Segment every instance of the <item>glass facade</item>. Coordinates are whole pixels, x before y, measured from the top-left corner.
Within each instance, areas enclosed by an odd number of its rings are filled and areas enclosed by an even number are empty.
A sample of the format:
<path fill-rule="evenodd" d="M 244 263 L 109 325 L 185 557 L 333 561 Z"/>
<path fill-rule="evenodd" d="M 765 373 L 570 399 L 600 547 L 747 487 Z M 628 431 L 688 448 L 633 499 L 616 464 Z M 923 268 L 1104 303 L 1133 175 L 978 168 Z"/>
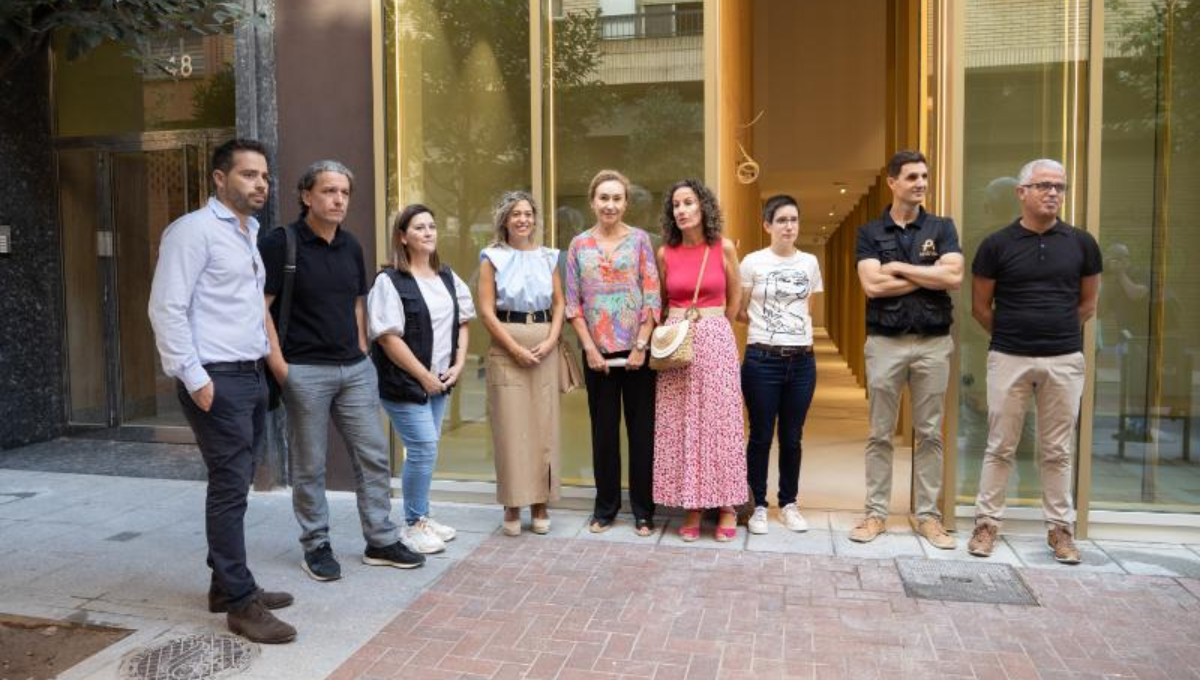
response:
<path fill-rule="evenodd" d="M 1196 228 L 1200 203 L 1191 189 L 1200 179 L 1195 98 L 1198 86 L 1196 23 L 1200 8 L 1195 0 L 1132 0 L 1095 7 L 1090 2 L 1058 3 L 971 0 L 963 6 L 964 41 L 963 212 L 961 220 L 963 247 L 969 263 L 982 237 L 1016 218 L 1015 175 L 1023 163 L 1042 156 L 1064 161 L 1072 187 L 1062 218 L 1097 235 L 1105 257 L 1099 308 L 1088 348 L 1094 362 L 1091 407 L 1086 399 L 1080 429 L 1090 430 L 1091 449 L 1077 454 L 1090 457 L 1091 477 L 1077 480 L 1077 496 L 1085 485 L 1090 509 L 1195 513 L 1200 507 L 1200 469 L 1195 462 L 1196 366 L 1200 328 L 1200 276 L 1186 262 L 1200 235 Z M 961 375 L 958 409 L 958 502 L 973 503 L 987 434 L 985 391 L 987 337 L 970 316 L 970 289 L 965 285 L 959 296 Z M 1032 414 L 1025 429 L 1009 494 L 1015 505 L 1041 505 Z M 1088 147 L 1100 157 L 1087 159 Z M 1099 14 L 1102 26 L 1090 21 Z"/>
<path fill-rule="evenodd" d="M 1015 191 L 1019 169 L 1027 162 L 1039 158 L 1058 158 L 1065 164 L 1073 187 L 1062 212 L 1063 220 L 1086 228 L 1083 158 L 1087 66 L 1089 3 L 1010 2 L 1006 0 L 970 0 L 964 4 L 964 100 L 961 240 L 968 273 L 956 299 L 961 378 L 959 389 L 957 446 L 959 503 L 974 503 L 988 431 L 986 395 L 986 364 L 989 336 L 971 317 L 970 263 L 984 237 L 1018 218 L 1020 210 Z M 1031 408 L 1017 453 L 1009 491 L 1010 505 L 1040 505 L 1041 493 L 1035 447 L 1035 414 Z"/>
<path fill-rule="evenodd" d="M 507 0 L 485 3 L 424 0 L 391 0 L 385 3 L 387 214 L 418 201 L 433 208 L 439 225 L 439 255 L 475 289 L 480 250 L 493 239 L 491 207 L 505 189 L 528 189 L 541 196 L 543 243 L 565 251 L 571 239 L 594 223 L 586 193 L 592 175 L 603 167 L 622 169 L 633 181 L 626 222 L 656 234 L 662 193 L 675 179 L 704 174 L 703 3 L 576 1 L 547 3 Z M 471 323 L 468 365 L 448 411 L 437 476 L 446 479 L 491 481 L 495 473 L 487 415 L 484 356 L 490 339 L 480 322 Z M 589 422 L 584 391 L 563 396 L 561 476 L 565 484 L 592 484 Z M 541 63 L 531 65 L 530 54 L 541 54 Z M 577 344 L 568 326 L 568 342 Z"/>
<path fill-rule="evenodd" d="M 929 147 L 938 173 L 961 167 L 961 174 L 938 184 L 935 199 L 943 206 L 962 203 L 958 221 L 968 264 L 983 238 L 1017 218 L 1016 176 L 1023 163 L 1042 156 L 1063 161 L 1072 185 L 1062 218 L 1097 235 L 1106 258 L 1099 313 L 1086 342 L 1094 368 L 1081 424 L 1091 476 L 1076 482 L 1093 509 L 1195 512 L 1200 508 L 1200 469 L 1194 464 L 1197 339 L 1200 331 L 1200 280 L 1185 260 L 1198 237 L 1199 199 L 1189 190 L 1200 178 L 1197 144 L 1196 0 L 1079 0 L 1072 2 L 968 0 L 951 6 L 927 4 L 926 63 L 940 63 L 932 42 L 954 30 L 963 32 L 950 42 L 963 85 L 946 96 L 949 71 L 930 71 Z M 678 177 L 704 175 L 706 55 L 704 45 L 704 4 L 627 0 L 503 1 L 489 4 L 392 0 L 386 1 L 388 211 L 422 200 L 439 212 L 443 255 L 465 279 L 473 280 L 480 249 L 490 237 L 489 205 L 504 188 L 530 188 L 543 202 L 543 242 L 561 249 L 593 222 L 586 194 L 589 178 L 603 166 L 623 170 L 633 181 L 627 222 L 655 234 L 662 190 Z M 953 435 L 958 458 L 955 494 L 960 505 L 974 502 L 986 439 L 986 335 L 970 316 L 970 278 L 957 296 L 960 359 Z M 493 477 L 481 358 L 488 340 L 481 327 L 472 327 L 470 370 L 447 428 L 440 477 L 491 481 Z M 563 398 L 563 481 L 588 485 L 591 477 L 586 395 L 579 391 Z M 1039 507 L 1041 492 L 1036 460 L 1035 413 L 1030 413 L 1009 494 L 1013 505 Z M 956 121 L 946 97 L 961 98 L 963 117 Z"/>
<path fill-rule="evenodd" d="M 1194 428 L 1197 360 L 1200 356 L 1200 273 L 1188 262 L 1200 244 L 1200 200 L 1194 188 L 1200 185 L 1200 121 L 1195 110 L 1200 83 L 1200 39 L 1195 28 L 1200 17 L 1200 2 L 1186 1 L 1122 2 L 1106 15 L 1104 29 L 1103 106 L 1100 169 L 1099 238 L 1105 261 L 1094 356 L 1096 367 L 1092 491 L 1093 509 L 1200 512 L 1200 468 Z"/>

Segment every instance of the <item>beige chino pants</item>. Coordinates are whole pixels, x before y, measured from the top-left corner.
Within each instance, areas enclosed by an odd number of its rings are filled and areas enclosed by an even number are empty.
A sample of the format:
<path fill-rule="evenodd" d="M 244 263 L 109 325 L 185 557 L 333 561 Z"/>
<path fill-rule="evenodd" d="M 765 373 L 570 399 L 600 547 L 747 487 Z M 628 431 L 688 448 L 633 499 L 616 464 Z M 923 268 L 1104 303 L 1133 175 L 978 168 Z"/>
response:
<path fill-rule="evenodd" d="M 924 336 L 909 334 L 897 336 L 869 335 L 864 346 L 869 394 L 870 432 L 866 448 L 866 514 L 887 518 L 891 493 L 894 449 L 892 439 L 896 427 L 902 390 L 908 384 L 912 396 L 913 426 L 915 437 L 913 459 L 915 512 L 919 518 L 941 518 L 937 503 L 941 488 L 943 467 L 943 445 L 942 424 L 944 405 L 950 370 L 949 360 L 954 346 L 951 336 Z"/>
<path fill-rule="evenodd" d="M 1007 487 L 1024 421 L 1031 399 L 1036 402 L 1038 450 L 1044 516 L 1048 528 L 1055 525 L 1070 528 L 1075 518 L 1071 488 L 1075 437 L 1085 379 L 1085 358 L 1081 352 L 1051 357 L 1023 357 L 990 350 L 987 365 L 987 391 L 989 431 L 976 506 L 976 521 L 999 525 L 1005 512 Z"/>

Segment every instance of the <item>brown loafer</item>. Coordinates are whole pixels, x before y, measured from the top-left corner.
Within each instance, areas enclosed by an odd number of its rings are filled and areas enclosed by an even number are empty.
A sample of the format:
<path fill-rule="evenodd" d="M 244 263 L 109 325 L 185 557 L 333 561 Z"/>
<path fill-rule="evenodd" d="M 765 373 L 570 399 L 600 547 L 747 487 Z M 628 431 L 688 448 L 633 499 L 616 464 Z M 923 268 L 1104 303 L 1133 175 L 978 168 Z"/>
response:
<path fill-rule="evenodd" d="M 247 607 L 227 613 L 227 624 L 231 632 L 242 636 L 254 642 L 265 644 L 281 644 L 293 641 L 296 637 L 297 633 L 295 628 L 274 616 L 258 599 L 254 599 Z"/>
<path fill-rule="evenodd" d="M 288 592 L 270 592 L 259 588 L 254 596 L 268 609 L 273 610 L 287 607 L 294 603 L 294 597 Z M 225 595 L 211 586 L 208 595 L 208 608 L 211 613 L 224 613 L 229 612 L 228 601 Z"/>

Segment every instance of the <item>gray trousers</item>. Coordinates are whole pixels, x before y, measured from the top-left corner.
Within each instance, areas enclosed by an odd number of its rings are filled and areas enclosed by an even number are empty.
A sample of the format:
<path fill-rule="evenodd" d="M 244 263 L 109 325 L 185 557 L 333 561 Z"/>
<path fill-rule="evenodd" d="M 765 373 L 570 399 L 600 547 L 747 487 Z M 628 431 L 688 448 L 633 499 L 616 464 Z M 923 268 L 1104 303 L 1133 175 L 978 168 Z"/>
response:
<path fill-rule="evenodd" d="M 901 395 L 905 385 L 909 386 L 912 399 L 914 442 L 913 459 L 915 512 L 918 518 L 942 518 L 937 503 L 942 484 L 943 460 L 943 443 L 942 424 L 953 342 L 951 336 L 921 336 L 909 334 L 897 336 L 869 335 L 866 342 L 865 355 L 869 393 L 870 433 L 866 448 L 867 515 L 887 518 L 892 487 L 893 447 L 892 438 L 896 427 Z"/>
<path fill-rule="evenodd" d="M 371 361 L 365 358 L 354 365 L 340 366 L 290 364 L 283 395 L 288 412 L 288 437 L 292 468 L 294 512 L 301 529 L 300 541 L 306 553 L 329 541 L 329 514 L 325 491 L 330 420 L 335 423 L 347 446 L 354 472 L 358 509 L 364 537 L 369 546 L 382 547 L 398 541 L 396 525 L 391 521 L 390 470 L 385 432 L 382 424 L 376 371 Z"/>

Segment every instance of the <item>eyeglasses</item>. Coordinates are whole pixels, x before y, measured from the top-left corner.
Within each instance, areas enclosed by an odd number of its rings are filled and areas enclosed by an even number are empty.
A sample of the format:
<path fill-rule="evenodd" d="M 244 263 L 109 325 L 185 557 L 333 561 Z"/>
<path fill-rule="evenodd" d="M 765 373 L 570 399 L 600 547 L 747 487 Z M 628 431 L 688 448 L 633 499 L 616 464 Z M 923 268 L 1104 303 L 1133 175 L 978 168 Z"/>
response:
<path fill-rule="evenodd" d="M 1070 187 L 1069 185 L 1064 183 L 1044 182 L 1036 182 L 1038 183 L 1033 183 L 1021 185 L 1022 187 L 1034 189 L 1041 193 L 1048 193 L 1051 189 L 1055 190 L 1058 194 L 1065 194 L 1069 191 Z"/>

